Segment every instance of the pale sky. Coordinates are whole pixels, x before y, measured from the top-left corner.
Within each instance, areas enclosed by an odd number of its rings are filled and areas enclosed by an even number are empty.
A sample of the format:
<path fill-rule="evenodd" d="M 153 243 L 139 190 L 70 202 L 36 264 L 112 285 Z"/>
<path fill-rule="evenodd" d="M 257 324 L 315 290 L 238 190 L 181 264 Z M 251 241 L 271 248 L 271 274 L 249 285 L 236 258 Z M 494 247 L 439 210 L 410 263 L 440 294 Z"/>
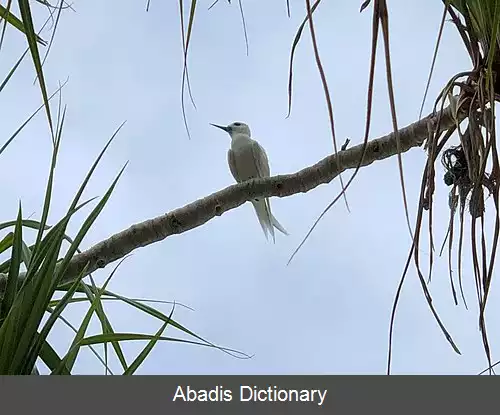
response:
<path fill-rule="evenodd" d="M 83 242 L 82 250 L 134 224 L 158 216 L 234 183 L 225 159 L 230 137 L 209 125 L 245 121 L 268 153 L 272 174 L 293 173 L 318 161 L 333 151 L 327 111 L 307 29 L 298 48 L 294 68 L 294 97 L 291 117 L 286 120 L 288 65 L 294 35 L 305 14 L 305 1 L 291 0 L 291 19 L 286 16 L 286 1 L 243 1 L 249 40 L 249 57 L 246 53 L 238 3 L 221 1 L 208 12 L 211 1 L 199 2 L 189 54 L 189 70 L 196 111 L 185 97 L 191 140 L 185 134 L 180 103 L 182 56 L 178 2 L 152 1 L 149 13 L 145 12 L 146 1 L 118 0 L 106 1 L 75 1 L 74 11 L 64 11 L 45 68 L 46 82 L 51 93 L 69 76 L 63 95 L 67 113 L 49 223 L 61 219 L 92 162 L 118 126 L 128 120 L 89 183 L 86 197 L 102 196 L 126 160 L 130 162 L 106 207 Z M 287 260 L 326 205 L 339 193 L 338 179 L 304 194 L 272 200 L 273 213 L 291 234 L 287 237 L 278 233 L 275 245 L 266 241 L 251 205 L 246 204 L 193 230 L 135 251 L 122 265 L 108 288 L 124 296 L 181 302 L 196 311 L 177 307 L 173 318 L 207 340 L 254 356 L 250 359 L 236 359 L 215 349 L 165 342 L 159 343 L 137 373 L 143 374 L 385 374 L 389 323 L 393 300 L 410 246 L 402 200 L 397 161 L 394 157 L 362 169 L 347 194 L 352 213 L 348 213 L 342 200 L 333 207 L 289 266 Z M 436 308 L 463 354 L 456 355 L 441 333 L 428 308 L 413 266 L 408 275 L 396 320 L 393 362 L 393 374 L 475 374 L 487 366 L 478 327 L 473 276 L 466 246 L 463 278 L 470 311 L 454 306 L 450 290 L 446 255 L 436 260 L 431 290 Z M 360 1 L 323 2 L 315 15 L 316 31 L 333 102 L 338 145 L 349 137 L 353 146 L 363 141 L 371 35 L 372 7 L 359 14 Z M 398 120 L 401 127 L 417 120 L 442 14 L 442 1 L 410 0 L 389 3 L 392 63 Z M 20 198 L 24 214 L 40 218 L 51 151 L 46 116 L 41 111 L 1 157 L 4 176 L 0 214 L 3 221 L 15 218 Z M 3 92 L 2 144 L 42 101 L 31 62 L 28 58 Z M 426 108 L 426 115 L 442 87 L 454 73 L 470 69 L 469 59 L 454 27 L 447 22 Z M 370 139 L 392 132 L 382 47 L 379 52 Z M 154 333 L 162 323 L 123 304 L 106 304 L 115 331 Z M 425 155 L 423 149 L 414 149 L 403 156 L 407 192 L 413 224 Z M 439 164 L 435 209 L 435 242 L 439 250 L 448 225 L 447 188 L 442 181 L 443 169 Z M 3 48 L 0 69 L 5 75 L 27 46 L 21 34 L 9 28 Z M 498 290 L 494 283 L 487 312 L 493 356 L 497 357 Z M 105 371 L 92 353 L 83 349 L 74 370 L 79 374 L 99 374 Z M 60 323 L 49 339 L 62 356 L 71 342 L 72 332 Z M 64 314 L 75 326 L 87 308 L 74 304 Z M 124 345 L 129 363 L 144 346 L 141 341 Z M 38 26 L 45 21 L 46 10 L 38 4 L 33 6 Z M 85 216 L 78 214 L 68 228 L 74 237 Z M 113 269 L 113 264 L 93 275 L 101 284 Z M 165 336 L 186 337 L 169 327 Z M 426 265 L 428 254 L 423 245 L 421 256 Z M 168 315 L 169 305 L 159 306 Z M 100 331 L 94 323 L 92 335 Z"/>

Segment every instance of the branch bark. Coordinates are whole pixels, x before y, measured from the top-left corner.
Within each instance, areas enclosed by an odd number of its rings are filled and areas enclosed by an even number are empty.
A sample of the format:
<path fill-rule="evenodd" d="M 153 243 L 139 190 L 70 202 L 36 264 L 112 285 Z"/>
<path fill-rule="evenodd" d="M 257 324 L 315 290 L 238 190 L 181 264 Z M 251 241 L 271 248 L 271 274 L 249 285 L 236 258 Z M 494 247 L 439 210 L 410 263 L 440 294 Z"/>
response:
<path fill-rule="evenodd" d="M 361 144 L 326 157 L 317 163 L 292 174 L 274 176 L 266 179 L 256 179 L 233 185 L 160 216 L 134 225 L 100 242 L 72 259 L 68 270 L 62 282 L 67 283 L 73 280 L 88 263 L 87 275 L 125 256 L 134 250 L 162 240 L 170 236 L 182 233 L 202 225 L 215 217 L 235 208 L 256 197 L 284 197 L 299 193 L 305 193 L 319 186 L 330 182 L 343 171 L 357 167 L 363 151 L 363 145 Z M 439 111 L 399 130 L 399 134 L 402 152 L 406 152 L 411 148 L 421 146 L 428 136 L 430 128 L 434 129 L 439 119 Z M 378 160 L 382 160 L 397 154 L 396 134 L 392 133 L 368 142 L 362 167 L 369 165 Z M 461 112 L 456 114 L 450 105 L 441 111 L 440 130 L 444 131 L 455 125 L 455 116 L 460 123 L 466 116 Z M 4 293 L 6 281 L 6 274 L 0 274 L 0 295 Z"/>

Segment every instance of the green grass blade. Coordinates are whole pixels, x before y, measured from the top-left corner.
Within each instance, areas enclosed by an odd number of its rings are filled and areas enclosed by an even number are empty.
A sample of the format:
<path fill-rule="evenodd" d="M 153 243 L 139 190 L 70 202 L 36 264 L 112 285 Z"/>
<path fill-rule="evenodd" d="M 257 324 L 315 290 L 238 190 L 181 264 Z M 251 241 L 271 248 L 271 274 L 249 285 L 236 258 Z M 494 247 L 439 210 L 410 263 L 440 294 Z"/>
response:
<path fill-rule="evenodd" d="M 80 342 L 79 346 L 99 344 L 115 341 L 147 341 L 158 338 L 154 335 L 135 333 L 115 333 L 113 334 L 103 334 L 86 337 Z M 250 356 L 238 351 L 228 348 L 224 348 L 210 344 L 178 338 L 161 336 L 158 340 L 194 345 L 212 348 L 217 348 L 223 351 L 233 353 L 242 356 L 242 358 L 250 358 Z"/>
<path fill-rule="evenodd" d="M 48 335 L 58 318 L 62 313 L 68 304 L 81 280 L 85 276 L 85 267 L 74 282 L 71 287 L 59 302 L 43 327 L 28 355 L 25 365 L 26 365 L 25 370 L 33 366 Z M 51 292 L 49 300 L 52 298 L 53 292 Z M 68 370 L 71 370 L 71 367 L 67 366 Z"/>
<path fill-rule="evenodd" d="M 112 370 L 108 367 L 106 367 L 106 363 L 93 346 L 89 346 L 89 347 L 91 351 L 96 357 L 99 361 L 106 369 L 109 373 L 113 375 Z M 61 315 L 59 319 L 76 334 L 78 331 L 65 317 Z M 47 311 L 49 312 L 53 312 L 53 310 L 50 306 Z M 70 299 L 69 303 L 73 303 L 74 297 Z M 83 299 L 84 301 L 88 301 L 89 300 Z M 60 300 L 55 300 L 56 302 Z M 54 369 L 56 368 L 50 368 L 52 369 L 50 370 Z M 81 282 L 80 285 L 82 284 Z"/>
<path fill-rule="evenodd" d="M 48 121 L 52 137 L 54 137 L 54 132 L 47 91 L 39 53 L 37 43 L 38 36 L 35 32 L 32 18 L 30 5 L 28 0 L 18 0 L 18 3 L 21 16 L 25 31 L 24 32 L 26 36 L 36 72 L 44 103 Z"/>
<path fill-rule="evenodd" d="M 21 258 L 23 263 L 25 264 L 26 268 L 29 268 L 29 265 L 31 261 L 31 257 L 32 255 L 31 250 L 23 240 L 22 243 L 22 247 Z"/>
<path fill-rule="evenodd" d="M 83 282 L 80 286 L 84 289 L 86 294 L 89 301 L 93 302 L 94 292 L 97 293 L 94 295 L 99 295 L 99 300 L 96 304 L 96 314 L 101 323 L 102 331 L 104 333 L 114 333 L 112 326 L 104 311 L 102 303 L 102 294 L 108 291 L 103 287 L 99 289 L 95 286 L 93 279 L 91 278 L 93 285 L 92 290 Z M 117 342 L 112 342 L 111 344 L 116 354 L 124 371 L 128 368 L 128 365 L 123 352 L 119 343 Z M 115 268 L 112 273 L 114 273 L 121 264 L 128 256 L 121 260 Z M 105 350 L 107 357 L 107 346 Z"/>
<path fill-rule="evenodd" d="M 20 267 L 22 252 L 22 213 L 21 204 L 19 203 L 18 213 L 16 226 L 14 232 L 13 243 L 12 248 L 11 263 L 9 271 L 5 293 L 0 306 L 0 321 L 4 321 L 11 308 L 15 298 L 17 290 L 17 286 Z"/>
<path fill-rule="evenodd" d="M 43 241 L 48 241 L 51 238 L 61 238 L 61 245 L 63 240 L 66 240 L 65 231 L 67 224 L 72 216 L 74 214 L 81 209 L 86 205 L 94 199 L 91 199 L 83 203 L 73 210 L 69 211 L 65 217 L 53 227 L 49 231 Z M 38 268 L 43 260 L 47 254 L 47 242 L 41 244 L 40 249 L 32 253 L 32 258 L 31 262 L 35 265 L 29 268 L 24 276 L 23 280 L 28 280 L 34 273 Z M 58 259 L 58 263 L 62 261 L 62 259 Z M 62 230 L 62 237 L 59 235 Z"/>
<path fill-rule="evenodd" d="M 27 356 L 34 342 L 37 331 L 49 302 L 53 294 L 50 290 L 54 272 L 67 223 L 74 212 L 70 212 L 67 216 L 51 229 L 45 238 L 45 242 L 40 250 L 32 258 L 24 280 L 13 305 L 6 319 L 0 327 L 0 374 L 28 374 L 25 364 Z"/>
<path fill-rule="evenodd" d="M 3 152 L 14 139 L 24 128 L 37 114 L 41 109 L 45 107 L 43 103 L 13 134 L 0 149 L 0 155 Z M 67 82 L 66 82 L 58 88 L 49 98 L 49 100 L 65 86 Z"/>
<path fill-rule="evenodd" d="M 196 338 L 201 341 L 207 343 L 211 343 L 196 334 L 167 316 L 162 312 L 151 307 L 147 305 L 120 295 L 113 293 L 109 292 L 109 294 L 134 307 L 162 321 L 167 322 L 176 328 L 182 331 L 186 334 Z"/>
<path fill-rule="evenodd" d="M 164 322 L 153 338 L 152 338 L 141 352 L 131 364 L 127 370 L 125 370 L 124 375 L 133 375 L 140 366 L 145 360 L 159 340 L 167 327 L 173 314 L 175 307 L 175 303 L 169 316 L 169 320 Z"/>
<path fill-rule="evenodd" d="M 22 33 L 27 36 L 27 32 L 23 23 L 20 19 L 13 14 L 6 8 L 0 4 L 0 19 L 4 19 L 10 24 L 17 29 Z M 36 34 L 35 35 L 35 41 L 39 43 L 44 46 L 48 43 Z"/>
<path fill-rule="evenodd" d="M 23 226 L 24 227 L 33 229 L 38 230 L 40 226 L 40 222 L 35 220 L 25 219 L 21 221 Z M 13 220 L 14 221 L 8 221 L 0 223 L 0 230 L 2 230 L 16 225 L 17 221 Z M 45 229 L 49 229 L 51 227 L 47 226 L 46 225 Z"/>
<path fill-rule="evenodd" d="M 170 325 L 190 336 L 195 338 L 204 343 L 209 345 L 222 351 L 227 350 L 212 343 L 193 332 L 169 317 L 160 311 L 153 308 L 136 300 L 131 299 L 111 292 L 107 292 L 107 294 L 116 298 L 160 320 L 164 322 L 169 322 Z"/>
<path fill-rule="evenodd" d="M 13 75 L 18 68 L 24 58 L 29 50 L 30 49 L 26 49 L 14 66 L 11 69 L 4 80 L 0 85 L 0 92 L 3 90 Z"/>
<path fill-rule="evenodd" d="M 0 253 L 2 253 L 11 247 L 13 243 L 13 232 L 9 232 L 0 242 Z"/>
<path fill-rule="evenodd" d="M 55 278 L 53 281 L 53 288 L 54 292 L 69 266 L 70 261 L 84 237 L 104 207 L 111 195 L 126 166 L 126 163 L 122 168 L 117 176 L 104 196 L 84 222 L 80 230 L 74 240 L 74 243 L 69 248 L 65 256 L 57 270 Z"/>
<path fill-rule="evenodd" d="M 99 316 L 98 309 L 100 309 L 102 313 L 100 316 L 101 323 L 103 327 L 103 332 L 107 332 L 109 322 L 104 314 L 101 299 L 102 292 L 104 291 L 120 265 L 124 259 L 118 263 L 104 283 L 102 288 L 98 290 L 97 294 L 94 296 L 90 291 L 89 295 L 89 299 L 94 297 L 89 308 L 89 309 L 83 319 L 79 329 L 73 340 L 71 347 L 73 351 L 68 354 L 66 358 L 66 365 L 71 372 L 80 349 L 80 347 L 73 347 L 78 344 L 80 340 L 84 338 L 85 334 L 94 312 Z M 121 355 L 124 359 L 123 353 L 119 347 Z M 119 345 L 116 341 L 113 343 Z M 125 360 L 125 367 L 127 366 Z"/>
<path fill-rule="evenodd" d="M 113 134 L 106 144 L 101 152 L 93 164 L 84 180 L 77 193 L 70 208 L 70 209 L 74 208 L 77 204 L 86 186 L 97 166 L 100 161 L 104 155 L 106 151 L 114 139 L 125 123 L 125 120 L 117 129 Z"/>
<path fill-rule="evenodd" d="M 9 373 L 18 374 L 27 373 L 22 371 L 34 341 L 36 334 L 53 293 L 51 292 L 52 278 L 56 267 L 58 255 L 62 244 L 62 235 L 69 219 L 65 218 L 65 222 L 63 226 L 57 228 L 58 232 L 56 236 L 53 240 L 40 269 L 31 281 L 24 285 L 21 291 L 22 297 L 22 302 L 17 309 L 17 313 L 20 313 L 19 320 L 21 324 L 22 331 L 18 343 L 15 348 L 15 352 L 9 367 Z"/>
<path fill-rule="evenodd" d="M 62 118 L 61 124 L 60 128 L 56 132 L 56 136 L 52 153 L 52 157 L 49 174 L 44 201 L 44 205 L 41 218 L 40 223 L 39 231 L 36 239 L 34 251 L 36 252 L 42 238 L 44 228 L 47 222 L 50 206 L 50 202 L 52 198 L 53 181 L 60 142 L 62 132 L 62 128 L 64 123 L 65 111 L 64 112 Z"/>
<path fill-rule="evenodd" d="M 66 368 L 62 362 L 62 360 L 57 353 L 47 341 L 44 341 L 39 355 L 42 360 L 47 366 L 51 371 L 57 368 L 61 367 L 61 375 L 71 375 L 70 371 Z"/>

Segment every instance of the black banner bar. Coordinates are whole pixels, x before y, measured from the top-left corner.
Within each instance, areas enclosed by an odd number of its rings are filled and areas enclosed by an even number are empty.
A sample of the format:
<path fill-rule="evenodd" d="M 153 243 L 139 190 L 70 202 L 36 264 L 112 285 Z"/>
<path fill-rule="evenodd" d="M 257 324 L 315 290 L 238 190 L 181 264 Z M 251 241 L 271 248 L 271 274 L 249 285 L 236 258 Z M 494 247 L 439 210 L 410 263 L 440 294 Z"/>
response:
<path fill-rule="evenodd" d="M 369 414 L 373 413 L 394 414 L 452 414 L 496 413 L 498 406 L 500 383 L 496 376 L 273 376 L 243 376 L 70 376 L 60 377 L 50 376 L 0 377 L 0 398 L 2 413 L 43 413 L 72 415 L 82 413 L 94 415 L 129 414 L 140 415 L 179 414 L 260 414 Z"/>

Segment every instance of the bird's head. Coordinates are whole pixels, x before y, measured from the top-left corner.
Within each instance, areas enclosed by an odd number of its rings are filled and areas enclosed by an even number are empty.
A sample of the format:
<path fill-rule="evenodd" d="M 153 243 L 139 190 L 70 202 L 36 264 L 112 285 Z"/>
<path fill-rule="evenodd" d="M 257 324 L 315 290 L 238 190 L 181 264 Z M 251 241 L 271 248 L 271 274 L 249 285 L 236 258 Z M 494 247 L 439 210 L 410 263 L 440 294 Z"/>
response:
<path fill-rule="evenodd" d="M 227 126 L 222 126 L 214 124 L 210 124 L 227 132 L 231 137 L 238 134 L 243 134 L 248 136 L 249 138 L 251 134 L 249 126 L 247 124 L 240 122 L 233 122 L 233 123 Z"/>

